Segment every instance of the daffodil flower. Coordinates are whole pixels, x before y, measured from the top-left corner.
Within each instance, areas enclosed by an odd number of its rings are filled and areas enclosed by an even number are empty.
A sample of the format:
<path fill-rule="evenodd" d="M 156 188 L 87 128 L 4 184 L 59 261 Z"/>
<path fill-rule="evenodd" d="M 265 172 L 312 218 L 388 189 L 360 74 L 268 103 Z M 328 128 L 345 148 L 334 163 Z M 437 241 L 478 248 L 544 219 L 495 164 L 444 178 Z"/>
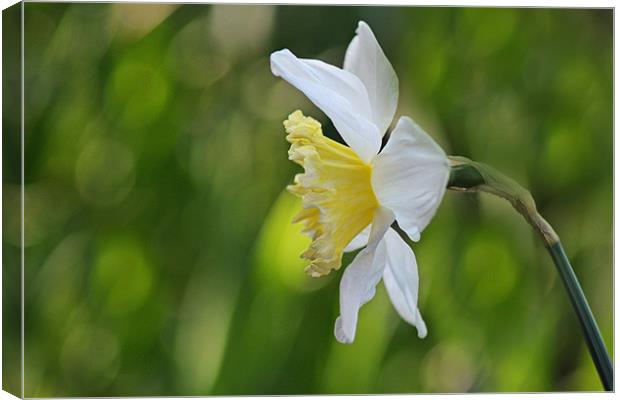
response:
<path fill-rule="evenodd" d="M 359 308 L 374 297 L 376 284 L 382 279 L 392 303 L 401 317 L 417 329 L 419 338 L 426 337 L 427 330 L 418 308 L 418 267 L 413 251 L 391 226 L 395 220 L 411 239 L 416 242 L 434 214 L 443 196 L 449 175 L 449 164 L 445 153 L 424 130 L 408 117 L 400 117 L 385 147 L 381 149 L 382 138 L 393 120 L 398 100 L 398 79 L 369 26 L 360 21 L 354 38 L 346 51 L 343 69 L 315 60 L 297 58 L 288 48 L 271 54 L 271 68 L 274 75 L 281 77 L 302 92 L 331 119 L 335 127 L 349 147 L 325 137 L 318 122 L 298 111 L 293 112 L 284 123 L 290 147 L 288 158 L 304 167 L 304 173 L 297 175 L 289 190 L 302 198 L 303 208 L 294 221 L 304 223 L 303 232 L 312 238 L 312 243 L 301 256 L 310 261 L 306 271 L 315 278 L 340 268 L 343 253 L 364 247 L 345 270 L 340 283 L 340 314 L 335 323 L 335 336 L 341 343 L 352 343 L 355 337 Z"/>

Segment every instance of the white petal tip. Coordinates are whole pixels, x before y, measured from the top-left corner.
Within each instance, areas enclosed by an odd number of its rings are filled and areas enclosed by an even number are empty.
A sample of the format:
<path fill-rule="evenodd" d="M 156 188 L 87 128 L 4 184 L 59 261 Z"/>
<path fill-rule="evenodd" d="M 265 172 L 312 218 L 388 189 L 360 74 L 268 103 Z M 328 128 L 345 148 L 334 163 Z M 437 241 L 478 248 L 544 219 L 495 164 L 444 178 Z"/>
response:
<path fill-rule="evenodd" d="M 270 58 L 270 66 L 271 70 L 274 75 L 279 77 L 281 75 L 280 66 L 277 64 L 284 61 L 284 59 L 294 55 L 290 51 L 289 49 L 285 48 L 271 53 Z"/>
<path fill-rule="evenodd" d="M 417 226 L 412 226 L 414 227 L 409 227 L 405 228 L 405 230 L 407 234 L 412 241 L 417 243 L 421 239 L 421 235 L 420 231 Z"/>
<path fill-rule="evenodd" d="M 425 327 L 423 328 L 425 329 L 418 328 L 418 335 L 417 335 L 419 339 L 424 339 L 427 335 L 428 332 L 427 331 Z"/>
<path fill-rule="evenodd" d="M 290 50 L 288 48 L 284 48 L 273 52 L 271 53 L 270 58 L 272 59 L 279 56 L 292 54 Z"/>
<path fill-rule="evenodd" d="M 335 320 L 334 334 L 339 343 L 346 344 L 352 344 L 354 338 L 349 336 L 345 334 L 342 324 L 342 321 L 340 316 Z"/>
<path fill-rule="evenodd" d="M 359 33 L 359 30 L 362 29 L 366 29 L 370 30 L 370 28 L 368 24 L 365 21 L 361 20 L 359 21 L 358 22 L 358 26 L 356 32 L 357 33 Z"/>
<path fill-rule="evenodd" d="M 417 310 L 416 323 L 416 328 L 418 332 L 418 336 L 420 339 L 424 339 L 427 335 L 428 334 L 427 327 L 425 323 L 420 314 L 419 310 Z"/>

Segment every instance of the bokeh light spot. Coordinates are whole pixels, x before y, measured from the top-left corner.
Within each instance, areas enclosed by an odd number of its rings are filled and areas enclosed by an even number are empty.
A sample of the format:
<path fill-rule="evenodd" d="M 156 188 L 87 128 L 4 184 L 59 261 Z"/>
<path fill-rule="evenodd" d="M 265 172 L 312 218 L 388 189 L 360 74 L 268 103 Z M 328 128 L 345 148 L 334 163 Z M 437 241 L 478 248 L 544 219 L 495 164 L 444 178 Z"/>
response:
<path fill-rule="evenodd" d="M 471 387 L 474 381 L 474 360 L 471 354 L 468 353 L 467 346 L 451 343 L 442 343 L 434 348 L 427 354 L 422 363 L 421 370 L 425 391 L 432 392 L 453 392 L 458 393 L 467 392 Z"/>
<path fill-rule="evenodd" d="M 126 128 L 134 130 L 143 128 L 158 117 L 166 105 L 169 95 L 169 86 L 168 82 L 160 70 L 151 63 L 145 63 L 134 59 L 128 58 L 118 64 L 112 74 L 111 81 L 108 87 L 108 100 L 110 107 L 120 115 L 120 122 Z"/>
<path fill-rule="evenodd" d="M 264 47 L 271 34 L 275 11 L 274 7 L 265 5 L 257 6 L 213 5 L 210 12 L 209 25 L 211 35 L 217 43 L 219 48 L 231 58 L 235 58 L 248 55 Z"/>
<path fill-rule="evenodd" d="M 85 324 L 74 328 L 69 334 L 62 348 L 60 361 L 66 380 L 77 384 L 86 385 L 95 390 L 102 390 L 117 376 L 119 365 L 119 346 L 117 338 L 110 332 L 103 328 Z"/>
<path fill-rule="evenodd" d="M 91 140 L 83 149 L 77 161 L 75 171 L 77 188 L 84 199 L 91 204 L 98 206 L 106 206 L 115 205 L 123 201 L 132 189 L 135 181 L 135 162 L 133 154 L 130 149 L 121 143 L 112 139 L 102 137 Z"/>
<path fill-rule="evenodd" d="M 578 125 L 565 126 L 560 124 L 555 126 L 550 130 L 545 149 L 545 156 L 543 166 L 545 173 L 549 183 L 555 187 L 568 184 L 578 179 L 586 174 L 591 163 L 593 156 L 592 146 L 585 132 L 582 131 Z"/>
<path fill-rule="evenodd" d="M 476 235 L 469 240 L 469 244 L 466 248 L 462 263 L 463 276 L 473 289 L 472 302 L 479 307 L 491 307 L 500 303 L 508 297 L 515 286 L 518 275 L 518 268 L 508 247 L 497 234 L 482 233 Z"/>
<path fill-rule="evenodd" d="M 274 280 L 292 289 L 300 291 L 310 291 L 319 289 L 330 281 L 329 276 L 318 279 L 308 277 L 303 268 L 308 264 L 300 256 L 310 243 L 310 239 L 301 233 L 301 225 L 292 223 L 293 217 L 302 209 L 301 200 L 287 191 L 283 191 L 275 202 L 266 218 L 259 236 L 257 247 L 257 256 L 259 268 L 259 277 L 267 284 Z"/>
<path fill-rule="evenodd" d="M 229 335 L 229 328 L 238 291 L 238 285 L 223 278 L 222 275 L 208 274 L 198 271 L 189 284 L 180 314 L 180 319 L 176 333 L 174 356 L 178 368 L 177 375 L 178 385 L 183 392 L 199 395 L 210 391 L 217 378 L 221 365 Z"/>
<path fill-rule="evenodd" d="M 169 16 L 178 6 L 174 4 L 165 4 L 111 4 L 110 15 L 108 19 L 108 26 L 110 30 L 115 32 L 121 38 L 125 40 L 137 40 L 150 32 Z"/>
<path fill-rule="evenodd" d="M 97 293 L 102 300 L 105 311 L 111 316 L 125 316 L 130 315 L 141 307 L 149 297 L 153 283 L 153 276 L 152 267 L 148 261 L 141 245 L 133 239 L 120 237 L 105 242 L 97 255 L 93 277 L 93 284 Z"/>
<path fill-rule="evenodd" d="M 226 57 L 223 57 L 213 40 L 208 34 L 209 21 L 205 18 L 200 18 L 190 23 L 181 30 L 171 41 L 168 54 L 168 64 L 170 73 L 183 84 L 192 88 L 203 89 L 219 80 L 230 70 L 230 64 Z"/>

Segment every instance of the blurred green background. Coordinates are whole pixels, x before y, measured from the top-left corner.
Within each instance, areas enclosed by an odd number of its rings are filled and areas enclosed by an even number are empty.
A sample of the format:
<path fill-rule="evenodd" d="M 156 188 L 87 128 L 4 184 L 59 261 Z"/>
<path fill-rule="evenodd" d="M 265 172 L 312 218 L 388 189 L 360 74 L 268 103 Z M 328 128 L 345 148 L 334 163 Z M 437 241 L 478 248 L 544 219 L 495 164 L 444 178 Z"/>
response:
<path fill-rule="evenodd" d="M 283 190 L 300 168 L 288 161 L 282 121 L 296 108 L 320 120 L 329 134 L 336 138 L 332 124 L 299 93 L 270 74 L 268 56 L 284 46 L 301 56 L 340 64 L 359 19 L 369 22 L 400 78 L 400 102 L 397 114 L 414 117 L 450 153 L 492 164 L 533 191 L 542 212 L 560 233 L 609 348 L 613 352 L 612 175 L 612 34 L 612 10 L 184 5 L 70 4 L 25 3 L 26 201 L 26 396 L 200 395 L 602 390 L 564 289 L 540 241 L 508 204 L 494 198 L 448 192 L 436 216 L 414 248 L 420 267 L 420 308 L 430 332 L 424 341 L 396 315 L 382 286 L 373 301 L 363 308 L 354 345 L 341 345 L 333 338 L 333 324 L 338 312 L 338 285 L 342 270 L 321 279 L 307 278 L 298 255 L 307 243 L 290 220 L 300 203 Z M 19 249 L 18 214 L 6 214 L 5 249 Z M 7 180 L 3 188 L 8 200 L 19 201 L 18 180 Z M 4 169 L 15 170 L 5 155 Z"/>

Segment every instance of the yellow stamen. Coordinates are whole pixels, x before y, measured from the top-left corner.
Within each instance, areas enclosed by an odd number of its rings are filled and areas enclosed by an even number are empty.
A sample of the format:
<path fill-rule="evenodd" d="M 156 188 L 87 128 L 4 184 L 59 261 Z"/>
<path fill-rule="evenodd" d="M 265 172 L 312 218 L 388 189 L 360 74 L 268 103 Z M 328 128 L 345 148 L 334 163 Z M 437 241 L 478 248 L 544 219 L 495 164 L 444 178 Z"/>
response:
<path fill-rule="evenodd" d="M 378 204 L 371 185 L 371 166 L 360 159 L 353 150 L 324 136 L 319 122 L 303 115 L 299 110 L 291 114 L 284 123 L 287 134 L 286 138 L 291 144 L 289 151 L 289 159 L 304 167 L 304 172 L 295 176 L 294 183 L 288 187 L 289 191 L 301 197 L 303 204 L 303 210 L 294 218 L 293 222 L 304 222 L 303 232 L 312 239 L 312 243 L 301 256 L 310 261 L 310 265 L 306 268 L 306 272 L 315 277 L 328 274 L 332 269 L 340 269 L 343 249 L 355 236 L 371 223 Z"/>

